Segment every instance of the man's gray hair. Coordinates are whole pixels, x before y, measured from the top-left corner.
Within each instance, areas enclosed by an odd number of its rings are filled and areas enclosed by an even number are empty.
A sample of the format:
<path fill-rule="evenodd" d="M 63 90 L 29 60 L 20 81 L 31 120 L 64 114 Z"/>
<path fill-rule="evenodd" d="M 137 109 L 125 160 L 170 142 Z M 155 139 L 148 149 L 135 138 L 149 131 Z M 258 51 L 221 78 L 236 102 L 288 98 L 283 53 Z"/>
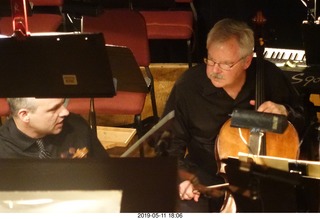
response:
<path fill-rule="evenodd" d="M 35 98 L 7 98 L 7 102 L 8 102 L 10 108 L 10 112 L 12 116 L 17 116 L 18 113 L 20 109 L 25 108 L 31 111 L 35 111 L 37 107 L 36 108 Z"/>
<path fill-rule="evenodd" d="M 207 40 L 206 44 L 207 48 L 214 42 L 224 42 L 232 38 L 236 38 L 239 44 L 240 48 L 240 52 L 242 57 L 247 55 L 252 54 L 252 53 L 254 49 L 254 34 L 253 30 L 249 27 L 247 23 L 240 21 L 228 18 L 226 18 L 217 22 L 210 31 L 207 36 Z"/>

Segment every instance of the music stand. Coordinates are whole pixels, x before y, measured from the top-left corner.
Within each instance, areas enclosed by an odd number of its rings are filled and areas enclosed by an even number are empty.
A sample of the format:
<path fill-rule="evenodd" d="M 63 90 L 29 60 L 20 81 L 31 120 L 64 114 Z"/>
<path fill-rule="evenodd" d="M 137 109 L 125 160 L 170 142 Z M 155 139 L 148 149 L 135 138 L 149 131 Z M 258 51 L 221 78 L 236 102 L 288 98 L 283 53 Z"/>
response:
<path fill-rule="evenodd" d="M 128 47 L 106 44 L 106 48 L 107 52 L 112 73 L 117 82 L 116 85 L 117 85 L 116 90 L 121 91 L 149 93 L 148 88 L 145 79 L 137 62 L 132 52 Z"/>
<path fill-rule="evenodd" d="M 13 37 L 0 38 L 0 72 L 1 76 L 4 80 L 0 80 L 0 97 L 37 97 L 41 98 L 58 97 L 111 97 L 115 95 L 114 83 L 107 52 L 102 34 L 96 34 L 92 33 L 82 34 L 76 33 L 56 34 L 52 34 L 36 35 L 32 35 L 23 40 L 19 40 Z"/>
<path fill-rule="evenodd" d="M 111 97 L 115 95 L 115 88 L 106 48 L 104 38 L 102 33 L 47 33 L 43 34 L 32 34 L 22 39 L 11 37 L 0 38 L 0 72 L 2 80 L 0 82 L 0 97 L 36 97 L 40 98 L 61 97 L 65 98 L 88 97 Z M 91 122 L 95 123 L 94 112 L 91 111 Z M 96 124 L 91 124 L 92 128 L 95 129 Z"/>
<path fill-rule="evenodd" d="M 231 158 L 231 157 L 222 161 L 227 164 L 225 168 L 227 178 L 230 186 L 229 187 L 235 200 L 238 212 L 320 212 L 319 205 L 320 179 L 305 177 L 295 171 L 291 173 L 263 165 L 259 165 L 253 162 L 243 162 L 236 158 Z"/>

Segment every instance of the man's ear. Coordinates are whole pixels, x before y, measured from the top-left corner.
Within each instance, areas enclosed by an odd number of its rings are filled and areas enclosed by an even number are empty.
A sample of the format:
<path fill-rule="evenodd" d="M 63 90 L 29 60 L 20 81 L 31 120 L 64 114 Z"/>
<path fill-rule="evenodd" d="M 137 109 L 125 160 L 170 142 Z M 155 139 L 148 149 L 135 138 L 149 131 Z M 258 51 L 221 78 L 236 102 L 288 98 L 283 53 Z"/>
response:
<path fill-rule="evenodd" d="M 21 121 L 26 122 L 24 123 L 28 123 L 30 121 L 30 117 L 29 110 L 23 108 L 19 110 L 17 115 Z"/>
<path fill-rule="evenodd" d="M 248 55 L 245 59 L 245 69 L 247 69 L 251 64 L 253 57 L 253 55 Z"/>

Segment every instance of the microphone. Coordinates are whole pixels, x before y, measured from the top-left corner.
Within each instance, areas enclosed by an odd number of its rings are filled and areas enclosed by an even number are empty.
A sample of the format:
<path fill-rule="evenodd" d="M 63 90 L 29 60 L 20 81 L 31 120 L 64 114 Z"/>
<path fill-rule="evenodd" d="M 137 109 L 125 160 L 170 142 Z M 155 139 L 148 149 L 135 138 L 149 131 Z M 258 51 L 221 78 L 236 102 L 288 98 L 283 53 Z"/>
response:
<path fill-rule="evenodd" d="M 288 121 L 286 116 L 277 114 L 261 112 L 259 112 L 252 110 L 235 109 L 232 113 L 231 116 L 231 126 L 234 127 L 244 128 L 255 129 L 253 128 L 259 129 L 262 131 L 268 131 L 276 133 L 283 133 L 286 129 L 288 125 Z"/>

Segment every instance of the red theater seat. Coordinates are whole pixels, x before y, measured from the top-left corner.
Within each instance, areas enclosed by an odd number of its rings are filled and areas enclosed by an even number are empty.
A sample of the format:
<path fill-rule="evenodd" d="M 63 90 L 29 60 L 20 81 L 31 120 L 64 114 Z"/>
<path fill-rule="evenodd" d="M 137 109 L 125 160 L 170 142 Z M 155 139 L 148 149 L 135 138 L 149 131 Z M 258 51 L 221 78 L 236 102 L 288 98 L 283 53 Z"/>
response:
<path fill-rule="evenodd" d="M 132 0 L 133 9 L 138 10 L 144 17 L 146 22 L 147 28 L 148 39 L 155 40 L 184 40 L 187 42 L 188 54 L 187 53 L 189 67 L 193 66 L 192 65 L 192 57 L 193 47 L 194 43 L 191 42 L 195 40 L 194 22 L 196 21 L 196 14 L 193 5 L 193 0 L 151 0 L 145 3 L 138 0 Z M 188 9 L 176 7 L 181 3 L 191 5 Z"/>
<path fill-rule="evenodd" d="M 62 16 L 57 14 L 32 14 L 34 15 L 28 17 L 28 29 L 30 33 L 49 32 L 56 32 L 60 26 L 62 24 L 63 20 Z M 10 17 L 2 17 L 4 18 L 0 18 L 0 34 L 5 35 L 11 36 L 13 33 L 12 18 Z"/>

